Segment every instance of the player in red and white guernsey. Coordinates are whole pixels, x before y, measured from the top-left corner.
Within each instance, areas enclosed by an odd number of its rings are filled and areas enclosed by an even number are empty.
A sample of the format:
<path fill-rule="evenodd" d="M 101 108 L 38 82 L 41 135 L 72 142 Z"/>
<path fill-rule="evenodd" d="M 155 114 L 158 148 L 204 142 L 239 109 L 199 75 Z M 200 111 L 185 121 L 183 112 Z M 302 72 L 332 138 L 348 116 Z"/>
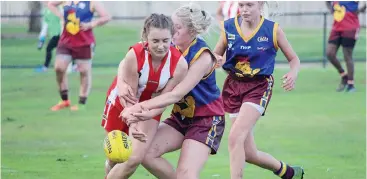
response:
<path fill-rule="evenodd" d="M 227 19 L 235 17 L 239 12 L 238 3 L 237 1 L 221 1 L 220 4 L 220 6 L 218 7 L 216 15 L 217 15 L 217 20 L 220 21 L 227 20 Z"/>
<path fill-rule="evenodd" d="M 120 114 L 124 108 L 130 106 L 136 102 L 141 102 L 152 98 L 158 95 L 172 90 L 186 75 L 188 66 L 185 60 L 177 49 L 170 45 L 172 40 L 173 33 L 172 20 L 168 17 L 162 14 L 151 14 L 145 21 L 142 37 L 145 42 L 138 43 L 131 47 L 126 56 L 121 62 L 119 66 L 118 73 L 108 91 L 103 116 L 102 125 L 108 133 L 113 130 L 120 130 L 132 136 L 133 151 L 128 161 L 118 164 L 113 168 L 114 164 L 108 161 L 106 163 L 106 178 L 110 178 L 116 175 L 120 169 L 128 173 L 128 176 L 132 175 L 143 159 L 157 130 L 163 108 L 152 111 L 153 119 L 132 124 L 129 126 L 121 119 Z M 127 88 L 130 87 L 129 91 L 137 100 L 124 99 L 120 92 Z"/>

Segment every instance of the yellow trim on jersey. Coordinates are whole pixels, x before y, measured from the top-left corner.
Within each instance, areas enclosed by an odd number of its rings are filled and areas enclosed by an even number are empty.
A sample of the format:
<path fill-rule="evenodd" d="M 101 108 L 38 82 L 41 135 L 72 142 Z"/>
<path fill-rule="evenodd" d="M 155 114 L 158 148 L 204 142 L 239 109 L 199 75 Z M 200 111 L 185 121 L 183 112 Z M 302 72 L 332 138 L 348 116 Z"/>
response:
<path fill-rule="evenodd" d="M 221 29 L 221 34 L 223 38 L 224 41 L 223 41 L 226 47 L 227 45 L 227 39 L 224 25 L 224 21 L 222 21 L 220 22 L 221 26 L 220 25 Z"/>
<path fill-rule="evenodd" d="M 241 30 L 240 25 L 238 23 L 238 16 L 240 15 L 237 15 L 234 20 L 235 20 L 235 23 L 236 29 L 239 34 L 245 42 L 249 42 L 247 41 L 251 40 L 252 37 L 256 35 L 257 31 L 258 32 L 264 21 L 264 17 L 261 16 L 261 19 L 259 23 L 255 29 L 251 34 L 251 35 L 247 37 L 245 36 L 244 35 Z"/>
<path fill-rule="evenodd" d="M 212 58 L 214 59 L 215 63 L 213 66 L 210 72 L 201 79 L 204 80 L 208 78 L 215 70 L 216 69 L 216 65 L 215 64 L 217 64 L 217 61 L 215 57 L 211 54 Z"/>
<path fill-rule="evenodd" d="M 196 39 L 192 42 L 191 43 L 189 46 L 182 54 L 184 57 L 188 54 L 190 47 L 194 45 L 197 41 L 197 38 L 194 38 Z"/>
<path fill-rule="evenodd" d="M 210 72 L 201 79 L 204 80 L 208 78 L 215 70 L 215 64 L 214 64 Z"/>
<path fill-rule="evenodd" d="M 278 23 L 274 23 L 273 32 L 273 43 L 276 50 L 278 50 L 279 46 L 278 45 L 277 39 L 278 41 L 277 36 L 277 32 L 279 24 Z"/>
<path fill-rule="evenodd" d="M 195 62 L 197 61 L 200 56 L 205 50 L 209 50 L 209 51 L 211 50 L 207 47 L 202 47 L 195 55 L 191 61 L 190 62 L 189 67 Z M 210 72 L 201 79 L 204 80 L 210 76 L 213 72 L 215 70 L 215 66 L 214 64 Z M 213 58 L 215 59 L 216 58 L 212 57 Z M 210 55 L 212 56 L 212 54 Z"/>
<path fill-rule="evenodd" d="M 195 55 L 191 61 L 190 62 L 189 66 L 190 66 L 197 60 L 204 50 L 209 50 L 209 48 L 207 47 L 202 47 Z"/>

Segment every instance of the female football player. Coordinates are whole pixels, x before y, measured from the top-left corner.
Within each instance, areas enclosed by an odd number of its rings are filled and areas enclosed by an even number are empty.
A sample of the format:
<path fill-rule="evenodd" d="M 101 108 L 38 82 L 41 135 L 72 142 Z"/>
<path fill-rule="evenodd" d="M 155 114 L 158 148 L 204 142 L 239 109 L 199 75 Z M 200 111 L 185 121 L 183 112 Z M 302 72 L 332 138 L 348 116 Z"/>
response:
<path fill-rule="evenodd" d="M 77 110 L 81 107 L 84 108 L 86 103 L 87 97 L 90 91 L 92 74 L 91 74 L 92 59 L 95 43 L 95 38 L 92 29 L 98 26 L 102 26 L 110 20 L 110 16 L 106 12 L 101 3 L 94 1 L 69 1 L 65 2 L 59 1 L 50 1 L 48 4 L 49 9 L 57 16 L 59 17 L 64 25 L 63 30 L 58 43 L 55 63 L 56 79 L 59 89 L 62 101 L 51 108 L 52 111 L 57 111 L 70 106 L 70 102 L 68 96 L 68 88 L 66 71 L 71 61 L 74 59 L 80 73 L 80 77 L 81 81 L 80 85 L 79 102 L 78 104 L 71 107 L 71 110 Z M 56 7 L 63 3 L 63 15 Z M 100 16 L 97 20 L 92 20 L 95 11 Z"/>
<path fill-rule="evenodd" d="M 360 12 L 366 11 L 366 4 L 359 9 L 358 8 L 359 1 L 342 1 L 340 2 L 336 1 L 326 2 L 328 8 L 334 16 L 334 22 L 330 34 L 327 49 L 327 55 L 328 59 L 333 65 L 337 70 L 341 77 L 341 81 L 337 89 L 338 93 L 339 92 L 346 90 L 346 92 L 355 92 L 354 81 L 354 64 L 352 56 L 354 47 L 357 40 L 360 27 L 358 16 Z M 340 46 L 344 47 L 343 48 L 344 59 L 346 63 L 347 71 L 346 74 L 344 70 L 336 56 L 337 51 Z"/>
<path fill-rule="evenodd" d="M 189 68 L 187 76 L 172 91 L 136 105 L 125 110 L 122 116 L 127 119 L 128 123 L 133 123 L 140 120 L 149 119 L 153 116 L 149 114 L 151 110 L 174 104 L 171 116 L 160 125 L 142 165 L 156 177 L 162 179 L 170 179 L 174 178 L 183 179 L 193 179 L 198 178 L 201 170 L 205 164 L 210 154 L 216 154 L 224 131 L 225 122 L 224 119 L 224 111 L 219 89 L 216 84 L 215 71 L 216 60 L 213 54 L 204 40 L 197 36 L 207 31 L 212 22 L 212 18 L 208 12 L 202 10 L 199 5 L 192 4 L 179 7 L 172 16 L 175 29 L 173 41 L 176 46 L 180 50 L 187 61 Z M 170 163 L 161 156 L 164 154 L 173 151 L 181 149 L 181 152 L 176 173 Z M 129 118 L 129 115 L 134 112 L 137 119 Z M 135 111 L 141 112 L 142 108 L 149 110 L 136 115 Z"/>
<path fill-rule="evenodd" d="M 122 96 L 126 86 L 130 87 L 130 94 L 138 101 L 142 101 L 147 100 L 162 93 L 170 91 L 181 81 L 186 74 L 188 66 L 185 60 L 177 49 L 170 45 L 172 41 L 173 31 L 173 24 L 170 18 L 162 14 L 151 14 L 145 21 L 142 36 L 143 41 L 132 46 L 120 64 L 117 77 L 114 80 L 108 91 L 107 95 L 102 124 L 106 131 L 118 130 L 123 131 L 133 137 L 132 139 L 132 154 L 126 162 L 114 165 L 112 162 L 106 162 L 107 179 L 118 178 L 127 178 L 134 173 L 136 169 L 143 160 L 157 130 L 161 114 L 165 109 L 150 110 L 152 117 L 148 120 L 128 125 L 121 119 L 120 114 L 124 109 L 134 103 L 135 100 L 129 101 L 125 101 Z"/>
<path fill-rule="evenodd" d="M 271 21 L 264 18 L 261 14 L 264 2 L 260 1 L 239 1 L 240 14 L 233 18 L 226 20 L 224 23 L 223 31 L 214 51 L 217 55 L 221 56 L 226 52 L 226 60 L 222 67 L 229 74 L 224 84 L 222 94 L 225 111 L 229 114 L 232 124 L 229 135 L 230 170 L 231 174 L 231 179 L 241 179 L 243 174 L 243 169 L 245 161 L 263 168 L 270 170 L 283 179 L 301 179 L 303 176 L 303 169 L 299 167 L 291 167 L 268 154 L 257 149 L 252 131 L 260 116 L 263 115 L 272 95 L 272 89 L 274 82 L 272 75 L 274 68 L 275 58 L 279 47 L 288 60 L 290 65 L 290 71 L 282 77 L 283 82 L 282 87 L 287 91 L 293 90 L 300 66 L 300 61 L 287 40 L 284 33 L 277 23 Z"/>

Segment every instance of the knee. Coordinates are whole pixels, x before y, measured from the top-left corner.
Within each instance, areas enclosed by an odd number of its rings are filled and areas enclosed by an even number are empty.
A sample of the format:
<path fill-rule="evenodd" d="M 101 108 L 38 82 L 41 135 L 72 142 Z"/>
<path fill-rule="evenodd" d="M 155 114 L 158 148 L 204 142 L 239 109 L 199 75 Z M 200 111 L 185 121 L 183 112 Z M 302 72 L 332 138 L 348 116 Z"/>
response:
<path fill-rule="evenodd" d="M 89 69 L 85 68 L 78 68 L 79 72 L 80 72 L 81 76 L 88 76 L 89 74 Z"/>
<path fill-rule="evenodd" d="M 241 145 L 241 147 L 244 143 L 245 136 L 243 135 L 245 131 L 231 130 L 228 138 L 228 144 L 229 150 L 233 150 L 235 148 L 239 145 Z"/>
<path fill-rule="evenodd" d="M 141 156 L 130 156 L 130 159 L 129 157 L 128 162 L 127 160 L 125 165 L 127 165 L 125 166 L 131 169 L 135 169 L 142 163 L 144 158 Z"/>
<path fill-rule="evenodd" d="M 160 148 L 151 146 L 147 153 L 146 153 L 142 162 L 142 165 L 145 167 L 149 167 L 151 163 L 151 161 L 155 161 L 153 160 L 160 157 L 160 155 L 158 155 L 159 149 Z"/>
<path fill-rule="evenodd" d="M 64 67 L 59 65 L 55 65 L 55 72 L 61 74 L 62 74 L 66 72 L 66 68 L 64 68 Z"/>
<path fill-rule="evenodd" d="M 332 50 L 327 50 L 326 53 L 327 57 L 330 58 L 336 57 L 336 52 Z"/>

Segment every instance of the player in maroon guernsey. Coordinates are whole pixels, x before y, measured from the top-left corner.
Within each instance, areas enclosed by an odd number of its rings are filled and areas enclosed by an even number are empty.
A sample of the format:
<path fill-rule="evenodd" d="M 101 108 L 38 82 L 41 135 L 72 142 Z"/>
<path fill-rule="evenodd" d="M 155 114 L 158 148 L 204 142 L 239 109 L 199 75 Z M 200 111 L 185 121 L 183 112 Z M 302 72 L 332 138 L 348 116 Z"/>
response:
<path fill-rule="evenodd" d="M 331 32 L 330 33 L 327 49 L 327 55 L 328 59 L 334 66 L 338 71 L 341 77 L 341 82 L 337 89 L 338 93 L 345 90 L 348 92 L 355 92 L 354 81 L 354 63 L 352 57 L 353 51 L 358 35 L 360 27 L 359 19 L 358 18 L 358 14 L 366 10 L 366 5 L 358 9 L 359 3 L 358 1 L 328 1 L 326 3 L 328 8 L 331 12 L 333 14 L 334 20 Z M 343 48 L 344 60 L 345 60 L 347 69 L 347 74 L 344 70 L 340 63 L 336 57 L 337 51 L 340 46 L 344 47 Z"/>
<path fill-rule="evenodd" d="M 53 111 L 57 111 L 65 108 L 70 107 L 70 101 L 68 97 L 68 81 L 66 73 L 69 64 L 74 61 L 77 66 L 80 73 L 80 85 L 79 100 L 78 104 L 71 107 L 70 110 L 78 110 L 84 107 L 91 87 L 92 75 L 92 60 L 94 52 L 95 38 L 92 29 L 98 26 L 103 25 L 109 21 L 110 17 L 102 5 L 102 4 L 96 1 L 50 1 L 48 4 L 49 9 L 56 15 L 59 17 L 63 25 L 63 29 L 57 47 L 55 64 L 56 78 L 60 95 L 62 101 L 55 105 L 50 109 Z M 60 12 L 57 6 L 63 5 L 63 12 Z M 94 19 L 94 12 L 98 12 L 99 18 Z"/>

